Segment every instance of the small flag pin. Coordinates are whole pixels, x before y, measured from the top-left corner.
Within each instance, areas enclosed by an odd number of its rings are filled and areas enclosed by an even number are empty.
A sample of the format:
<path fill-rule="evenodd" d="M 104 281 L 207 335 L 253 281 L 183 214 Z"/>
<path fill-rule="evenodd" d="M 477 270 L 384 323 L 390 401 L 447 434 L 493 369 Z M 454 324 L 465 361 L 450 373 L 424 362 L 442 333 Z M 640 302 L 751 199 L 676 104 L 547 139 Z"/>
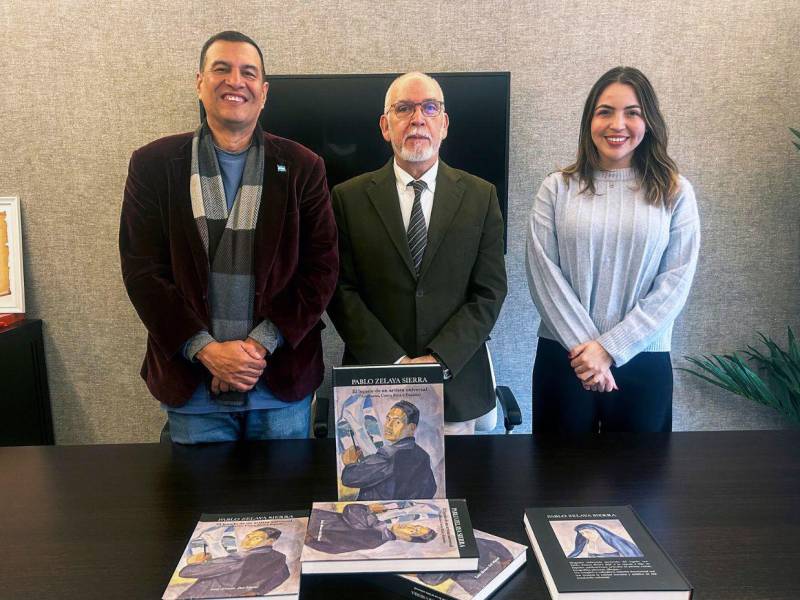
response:
<path fill-rule="evenodd" d="M 287 169 L 286 170 L 286 166 L 282 164 L 278 164 L 277 167 L 277 172 L 281 173 L 285 173 Z"/>

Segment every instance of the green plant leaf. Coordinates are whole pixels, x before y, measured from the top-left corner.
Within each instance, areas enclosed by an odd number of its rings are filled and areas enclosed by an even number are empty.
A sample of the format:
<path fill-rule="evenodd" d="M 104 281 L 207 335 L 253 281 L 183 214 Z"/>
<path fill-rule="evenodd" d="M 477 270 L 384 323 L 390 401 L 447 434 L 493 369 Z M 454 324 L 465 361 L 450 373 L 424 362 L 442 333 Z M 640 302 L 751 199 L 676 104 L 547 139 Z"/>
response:
<path fill-rule="evenodd" d="M 800 347 L 792 329 L 787 327 L 788 346 L 786 351 L 773 340 L 760 332 L 756 332 L 764 349 L 749 345 L 742 353 L 745 359 L 752 361 L 762 370 L 766 380 L 750 368 L 743 358 L 736 353 L 724 355 L 704 355 L 700 358 L 686 356 L 686 360 L 698 369 L 678 368 L 705 381 L 743 397 L 776 409 L 792 420 L 800 423 Z M 800 132 L 792 128 L 792 132 L 800 138 Z"/>
<path fill-rule="evenodd" d="M 792 360 L 794 364 L 800 365 L 800 345 L 798 345 L 797 341 L 791 327 L 787 327 L 788 347 L 788 351 L 790 355 Z"/>
<path fill-rule="evenodd" d="M 738 394 L 738 389 L 733 389 L 723 384 L 717 379 L 713 377 L 702 374 L 704 373 L 681 367 L 675 369 L 677 370 L 684 371 L 704 380 L 712 384 L 732 392 Z"/>
<path fill-rule="evenodd" d="M 740 394 L 740 390 L 733 380 L 729 377 L 721 370 L 707 357 L 703 356 L 702 360 L 691 357 L 685 357 L 688 361 L 696 366 L 706 374 L 688 369 L 683 368 L 679 369 L 693 374 L 713 384 L 726 389 L 736 394 Z"/>

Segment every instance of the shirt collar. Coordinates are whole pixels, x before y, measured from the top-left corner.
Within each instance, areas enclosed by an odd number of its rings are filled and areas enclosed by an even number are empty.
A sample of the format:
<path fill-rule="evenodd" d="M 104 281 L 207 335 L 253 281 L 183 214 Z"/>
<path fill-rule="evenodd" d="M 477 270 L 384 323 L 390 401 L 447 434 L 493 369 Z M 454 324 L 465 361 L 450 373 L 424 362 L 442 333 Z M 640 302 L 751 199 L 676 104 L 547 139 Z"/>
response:
<path fill-rule="evenodd" d="M 426 183 L 429 190 L 433 193 L 435 192 L 436 180 L 438 172 L 439 161 L 437 160 L 431 168 L 419 178 Z M 403 188 L 415 179 L 400 167 L 395 158 L 393 161 L 393 165 L 396 181 L 400 183 Z"/>

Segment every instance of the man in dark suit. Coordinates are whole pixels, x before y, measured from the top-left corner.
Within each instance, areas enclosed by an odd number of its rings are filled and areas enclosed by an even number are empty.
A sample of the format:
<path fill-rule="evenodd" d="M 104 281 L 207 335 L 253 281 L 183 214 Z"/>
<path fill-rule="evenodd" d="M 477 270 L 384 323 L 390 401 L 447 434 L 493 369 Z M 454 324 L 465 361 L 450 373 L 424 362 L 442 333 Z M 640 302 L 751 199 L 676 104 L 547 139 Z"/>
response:
<path fill-rule="evenodd" d="M 352 446 L 345 451 L 342 457 L 344 465 L 341 475 L 342 483 L 348 487 L 359 488 L 358 500 L 424 499 L 436 497 L 437 486 L 431 467 L 429 454 L 417 444 L 414 435 L 419 422 L 419 409 L 411 402 L 401 400 L 393 405 L 387 414 L 384 427 L 384 439 L 390 443 L 380 447 L 376 453 L 364 457 L 359 448 Z"/>
<path fill-rule="evenodd" d="M 304 544 L 319 551 L 331 554 L 339 554 L 359 550 L 373 549 L 395 540 L 418 543 L 426 543 L 436 538 L 437 533 L 429 527 L 411 522 L 401 522 L 395 523 L 382 521 L 374 514 L 386 511 L 384 504 L 346 504 L 341 513 L 318 509 L 312 510 Z"/>
<path fill-rule="evenodd" d="M 172 440 L 183 443 L 236 440 L 241 438 L 306 437 L 308 429 L 311 395 L 323 379 L 320 318 L 334 290 L 338 265 L 336 234 L 322 159 L 297 143 L 262 132 L 257 122 L 268 91 L 261 51 L 253 40 L 238 32 L 226 31 L 209 38 L 201 52 L 196 90 L 208 117 L 195 132 L 161 138 L 132 153 L 123 202 L 119 241 L 123 277 L 128 294 L 148 333 L 147 349 L 141 373 L 150 391 L 168 412 Z"/>
<path fill-rule="evenodd" d="M 343 364 L 440 363 L 445 371 L 445 433 L 473 433 L 476 418 L 495 408 L 490 361 L 485 343 L 496 320 L 507 291 L 503 251 L 503 223 L 494 186 L 477 177 L 451 167 L 439 160 L 439 146 L 446 136 L 449 122 L 440 85 L 423 73 L 409 73 L 393 81 L 387 93 L 380 126 L 384 139 L 391 143 L 395 157 L 381 169 L 354 178 L 333 188 L 333 203 L 338 227 L 341 264 L 339 282 L 328 313 L 345 343 Z"/>
<path fill-rule="evenodd" d="M 194 599 L 199 598 L 264 596 L 288 579 L 290 575 L 285 556 L 282 552 L 273 549 L 273 545 L 280 536 L 281 531 L 272 527 L 263 527 L 249 532 L 242 541 L 241 549 L 226 556 L 214 558 L 206 553 L 195 555 L 188 559 L 188 563 L 179 573 L 179 577 L 197 579 L 194 583 L 181 594 L 179 598 Z"/>

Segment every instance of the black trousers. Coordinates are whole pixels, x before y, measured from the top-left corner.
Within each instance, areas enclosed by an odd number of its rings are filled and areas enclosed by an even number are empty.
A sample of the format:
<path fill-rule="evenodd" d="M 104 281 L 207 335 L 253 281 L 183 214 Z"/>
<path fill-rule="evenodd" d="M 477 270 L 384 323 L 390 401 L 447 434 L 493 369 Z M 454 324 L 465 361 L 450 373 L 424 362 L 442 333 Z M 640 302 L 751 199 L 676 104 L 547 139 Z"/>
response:
<path fill-rule="evenodd" d="M 616 431 L 639 432 L 670 432 L 672 425 L 672 401 L 673 383 L 670 352 L 642 352 L 620 368 L 610 367 L 619 390 L 608 393 L 585 391 L 570 364 L 567 350 L 553 340 L 539 338 L 532 378 L 532 433 L 559 432 L 576 433 Z"/>

